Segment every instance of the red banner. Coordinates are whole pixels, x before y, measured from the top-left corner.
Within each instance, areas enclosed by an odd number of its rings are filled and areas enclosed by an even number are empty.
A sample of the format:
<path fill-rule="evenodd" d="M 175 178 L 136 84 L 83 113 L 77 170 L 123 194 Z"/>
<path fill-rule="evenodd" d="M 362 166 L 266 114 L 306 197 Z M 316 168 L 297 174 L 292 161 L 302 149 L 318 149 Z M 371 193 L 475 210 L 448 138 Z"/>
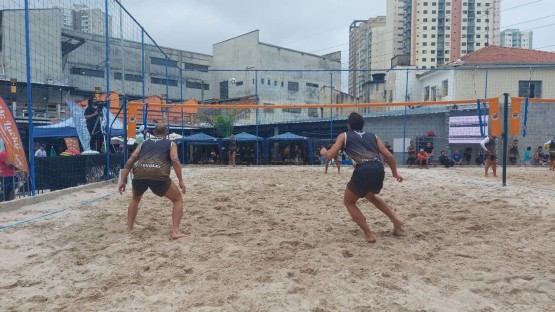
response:
<path fill-rule="evenodd" d="M 14 119 L 8 107 L 2 98 L 0 96 L 0 136 L 4 143 L 6 149 L 8 161 L 9 163 L 18 169 L 25 172 L 29 172 L 29 170 L 22 142 Z"/>

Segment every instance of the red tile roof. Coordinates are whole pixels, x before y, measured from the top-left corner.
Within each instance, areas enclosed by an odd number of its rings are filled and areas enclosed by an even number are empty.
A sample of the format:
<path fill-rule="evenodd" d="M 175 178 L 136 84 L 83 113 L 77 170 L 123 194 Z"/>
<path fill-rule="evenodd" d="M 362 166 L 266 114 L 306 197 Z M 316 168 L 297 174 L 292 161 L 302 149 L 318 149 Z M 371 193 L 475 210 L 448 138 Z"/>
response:
<path fill-rule="evenodd" d="M 465 63 L 470 64 L 555 64 L 555 53 L 535 50 L 507 47 L 493 46 L 488 46 L 464 56 L 460 59 Z"/>

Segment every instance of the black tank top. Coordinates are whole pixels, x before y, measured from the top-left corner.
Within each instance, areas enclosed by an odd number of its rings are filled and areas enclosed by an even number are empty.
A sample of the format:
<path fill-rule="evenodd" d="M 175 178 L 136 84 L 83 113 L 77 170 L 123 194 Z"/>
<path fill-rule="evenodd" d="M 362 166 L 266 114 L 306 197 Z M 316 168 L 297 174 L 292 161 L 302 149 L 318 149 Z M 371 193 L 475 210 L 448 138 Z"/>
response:
<path fill-rule="evenodd" d="M 359 164 L 363 162 L 374 160 L 381 161 L 380 153 L 377 144 L 377 136 L 373 133 L 361 131 L 346 131 L 345 134 L 345 152 L 353 162 L 354 165 Z"/>
<path fill-rule="evenodd" d="M 171 146 L 171 141 L 167 139 L 153 138 L 145 141 L 141 144 L 141 148 L 138 160 L 134 167 L 133 174 L 134 172 L 134 179 L 144 179 L 161 181 L 165 180 L 170 176 L 171 164 L 170 152 Z"/>

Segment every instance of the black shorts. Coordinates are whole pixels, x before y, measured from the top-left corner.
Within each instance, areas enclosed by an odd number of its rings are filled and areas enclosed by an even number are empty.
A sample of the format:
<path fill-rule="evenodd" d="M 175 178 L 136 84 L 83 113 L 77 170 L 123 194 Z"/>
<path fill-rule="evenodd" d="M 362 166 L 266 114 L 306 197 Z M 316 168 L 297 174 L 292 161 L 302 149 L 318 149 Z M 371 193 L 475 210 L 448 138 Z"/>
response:
<path fill-rule="evenodd" d="M 365 197 L 369 193 L 379 194 L 383 187 L 384 175 L 385 177 L 384 165 L 379 161 L 369 161 L 358 164 L 355 168 L 352 177 L 347 186 L 352 192 L 360 198 Z"/>
<path fill-rule="evenodd" d="M 492 154 L 486 154 L 486 160 L 495 161 L 497 159 L 496 155 Z"/>
<path fill-rule="evenodd" d="M 141 179 L 133 179 L 132 182 L 133 196 L 140 196 L 144 194 L 149 187 L 153 193 L 161 197 L 165 195 L 171 186 L 172 181 L 169 177 L 167 180 L 159 181 L 155 180 Z"/>

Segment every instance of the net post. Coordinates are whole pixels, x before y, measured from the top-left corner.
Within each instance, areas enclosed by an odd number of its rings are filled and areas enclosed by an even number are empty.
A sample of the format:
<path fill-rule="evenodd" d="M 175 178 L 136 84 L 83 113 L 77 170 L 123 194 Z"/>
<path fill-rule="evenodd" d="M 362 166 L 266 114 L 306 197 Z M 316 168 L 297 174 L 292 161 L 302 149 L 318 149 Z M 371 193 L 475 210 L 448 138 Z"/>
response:
<path fill-rule="evenodd" d="M 127 161 L 128 157 L 128 139 L 127 118 L 127 100 L 126 95 L 123 95 L 123 142 L 124 146 L 123 151 L 123 162 L 122 167 L 124 166 Z"/>
<path fill-rule="evenodd" d="M 258 95 L 258 69 L 256 69 L 255 72 L 255 104 L 258 106 L 259 102 Z M 259 114 L 258 116 L 259 111 L 257 106 L 255 113 L 255 118 L 256 136 L 259 137 Z M 256 147 L 256 163 L 258 166 L 259 162 L 259 145 L 257 142 Z"/>
<path fill-rule="evenodd" d="M 502 186 L 506 188 L 507 168 L 507 159 L 508 131 L 508 121 L 509 100 L 509 96 L 508 92 L 503 94 L 504 98 L 504 111 L 503 120 L 504 118 L 503 124 L 504 122 L 503 129 L 503 141 L 502 154 L 503 158 L 502 167 L 503 170 L 502 175 Z"/>
<path fill-rule="evenodd" d="M 405 156 L 406 148 L 405 144 L 406 139 L 406 135 L 407 117 L 407 105 L 404 106 L 403 125 L 403 150 L 402 154 L 403 164 L 405 164 L 406 160 L 406 154 Z M 409 71 L 407 68 L 406 73 L 405 96 L 405 102 L 408 102 L 408 87 Z"/>
<path fill-rule="evenodd" d="M 109 26 L 108 1 L 110 0 L 105 0 L 105 32 L 106 60 L 105 64 L 106 70 L 106 91 L 107 103 L 106 107 L 107 111 L 105 116 L 106 116 L 105 134 L 106 162 L 106 178 L 108 179 L 110 175 L 110 117 L 109 117 L 111 105 L 110 92 L 110 63 L 109 52 L 110 54 L 109 45 Z"/>
<path fill-rule="evenodd" d="M 330 105 L 330 144 L 333 140 L 333 109 Z M 334 73 L 330 72 L 330 104 L 333 104 L 333 74 Z"/>
<path fill-rule="evenodd" d="M 33 111 L 32 96 L 31 70 L 30 43 L 30 36 L 29 13 L 29 0 L 25 0 L 24 4 L 25 6 L 25 38 L 26 60 L 27 96 L 28 109 L 29 137 L 29 170 L 31 181 L 31 195 L 35 197 L 35 165 L 33 152 L 34 148 L 33 144 L 34 140 L 33 135 L 33 115 L 31 112 Z"/>

